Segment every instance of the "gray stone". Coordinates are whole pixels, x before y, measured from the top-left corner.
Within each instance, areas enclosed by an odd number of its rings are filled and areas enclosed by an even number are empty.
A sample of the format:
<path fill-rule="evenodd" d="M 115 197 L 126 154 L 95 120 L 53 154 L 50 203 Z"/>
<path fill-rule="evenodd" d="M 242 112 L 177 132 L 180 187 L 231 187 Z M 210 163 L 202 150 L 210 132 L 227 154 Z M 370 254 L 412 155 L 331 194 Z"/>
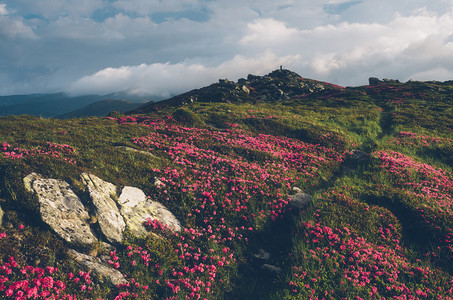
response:
<path fill-rule="evenodd" d="M 303 209 L 305 207 L 310 203 L 311 203 L 312 197 L 301 190 L 298 188 L 297 187 L 293 188 L 297 193 L 288 197 L 292 200 L 289 202 L 289 206 L 295 208 L 299 209 Z"/>
<path fill-rule="evenodd" d="M 350 158 L 353 160 L 359 161 L 363 161 L 368 159 L 370 155 L 366 152 L 359 150 L 355 149 L 353 150 L 352 150 L 350 154 Z"/>
<path fill-rule="evenodd" d="M 43 177 L 43 176 L 34 172 L 32 172 L 32 173 L 23 178 L 24 184 L 24 186 L 27 191 L 30 192 L 34 193 L 34 191 L 32 187 L 32 183 L 36 180 L 38 179 L 42 179 Z"/>
<path fill-rule="evenodd" d="M 144 151 L 129 147 L 125 146 L 117 146 L 116 148 L 130 152 L 139 153 L 147 156 L 156 157 L 156 156 L 149 152 Z"/>
<path fill-rule="evenodd" d="M 96 176 L 91 174 L 83 173 L 81 176 L 83 182 L 87 187 L 91 199 L 94 206 L 97 219 L 101 230 L 108 240 L 113 243 L 121 243 L 123 240 L 123 233 L 126 226 L 125 222 L 119 211 L 116 200 L 117 196 L 116 190 L 116 186 L 111 183 L 104 181 Z"/>
<path fill-rule="evenodd" d="M 127 283 L 127 282 L 122 273 L 115 269 L 105 264 L 98 258 L 84 254 L 78 252 L 72 249 L 68 250 L 69 255 L 81 268 L 85 269 L 99 280 L 103 282 L 107 281 L 114 285 L 123 284 Z"/>
<path fill-rule="evenodd" d="M 297 187 L 294 187 L 291 189 L 297 193 L 299 193 L 303 192 L 301 189 Z"/>
<path fill-rule="evenodd" d="M 92 244 L 97 241 L 91 230 L 88 221 L 90 217 L 78 196 L 71 190 L 67 182 L 60 180 L 39 178 L 39 176 L 30 174 L 23 182 L 27 182 L 29 188 L 37 194 L 40 206 L 40 213 L 43 221 L 49 225 L 59 236 L 68 242 L 80 244 Z"/>
<path fill-rule="evenodd" d="M 270 253 L 263 249 L 259 249 L 259 252 L 255 254 L 253 254 L 254 257 L 260 259 L 265 260 L 265 261 L 270 259 Z"/>
<path fill-rule="evenodd" d="M 282 274 L 282 269 L 279 267 L 273 265 L 267 264 L 263 264 L 261 268 L 266 271 L 268 271 L 275 274 Z"/>
<path fill-rule="evenodd" d="M 180 223 L 172 213 L 163 205 L 157 202 L 147 198 L 143 191 L 137 188 L 126 186 L 123 189 L 118 201 L 121 206 L 121 210 L 120 211 L 124 218 L 129 229 L 133 235 L 140 236 L 144 236 L 148 234 L 144 223 L 148 218 L 157 219 L 163 224 L 167 225 L 171 229 L 175 231 L 180 231 L 181 227 Z"/>
<path fill-rule="evenodd" d="M 4 212 L 0 206 L 0 227 L 2 224 L 3 220 Z"/>

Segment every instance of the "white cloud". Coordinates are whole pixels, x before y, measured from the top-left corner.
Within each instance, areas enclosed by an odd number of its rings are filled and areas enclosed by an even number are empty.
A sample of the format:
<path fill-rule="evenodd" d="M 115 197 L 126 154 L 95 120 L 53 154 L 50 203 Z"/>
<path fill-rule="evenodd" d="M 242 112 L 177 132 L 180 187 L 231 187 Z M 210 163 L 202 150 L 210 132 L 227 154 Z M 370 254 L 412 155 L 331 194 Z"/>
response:
<path fill-rule="evenodd" d="M 236 80 L 244 75 L 244 69 L 255 74 L 264 74 L 275 69 L 280 65 L 289 65 L 299 60 L 298 56 L 277 57 L 274 53 L 269 52 L 265 52 L 254 58 L 248 58 L 240 55 L 236 56 L 232 59 L 212 67 L 208 67 L 201 64 L 178 63 L 176 64 L 167 63 L 142 64 L 135 66 L 124 66 L 117 68 L 107 68 L 97 72 L 92 75 L 82 77 L 68 88 L 68 92 L 75 94 L 86 93 L 98 93 L 105 94 L 123 90 L 127 90 L 132 93 L 145 95 L 150 94 L 170 97 L 171 93 L 180 93 L 209 84 L 217 78 L 227 78 Z"/>
<path fill-rule="evenodd" d="M 20 38 L 36 39 L 37 37 L 33 31 L 31 27 L 24 23 L 21 18 L 15 18 L 0 14 L 0 37 L 5 37 L 9 39 Z"/>
<path fill-rule="evenodd" d="M 9 14 L 8 13 L 8 12 L 6 8 L 6 4 L 0 4 L 0 16 L 3 15 Z"/>
<path fill-rule="evenodd" d="M 248 24 L 249 33 L 240 40 L 240 43 L 250 43 L 257 42 L 262 43 L 273 42 L 277 42 L 290 39 L 293 35 L 297 33 L 297 29 L 293 28 L 288 28 L 284 22 L 279 21 L 272 19 L 260 19 Z"/>

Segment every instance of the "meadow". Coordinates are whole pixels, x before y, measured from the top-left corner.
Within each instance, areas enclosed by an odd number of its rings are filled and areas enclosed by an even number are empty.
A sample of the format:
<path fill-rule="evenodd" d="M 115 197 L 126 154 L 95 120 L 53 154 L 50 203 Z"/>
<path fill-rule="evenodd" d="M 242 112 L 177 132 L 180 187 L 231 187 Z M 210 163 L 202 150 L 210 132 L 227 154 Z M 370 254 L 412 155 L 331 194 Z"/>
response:
<path fill-rule="evenodd" d="M 140 115 L 111 113 L 107 118 L 86 118 L 62 120 L 20 116 L 0 118 L 0 205 L 5 213 L 0 233 L 0 298 L 9 299 L 453 299 L 453 110 L 453 85 L 436 82 L 407 82 L 358 87 L 335 87 L 316 93 L 299 95 L 277 102 L 232 103 L 198 102 L 176 106 L 158 107 Z M 84 193 L 79 174 L 89 172 L 120 187 L 128 185 L 141 188 L 147 196 L 165 205 L 181 222 L 183 230 L 176 234 L 157 220 L 143 220 L 150 232 L 147 237 L 137 238 L 128 233 L 122 246 L 108 253 L 110 265 L 123 273 L 129 283 L 115 286 L 104 282 L 73 264 L 66 252 L 69 246 L 40 220 L 38 198 L 24 189 L 23 178 L 31 172 L 65 180 L 75 187 L 75 193 Z M 303 208 L 292 207 L 290 196 L 296 193 L 295 187 L 313 196 L 311 203 Z M 102 253 L 101 245 L 92 245 L 86 252 Z M 268 259 L 259 258 L 257 254 L 264 249 L 269 255 Z M 124 146 L 149 153 L 125 151 Z"/>

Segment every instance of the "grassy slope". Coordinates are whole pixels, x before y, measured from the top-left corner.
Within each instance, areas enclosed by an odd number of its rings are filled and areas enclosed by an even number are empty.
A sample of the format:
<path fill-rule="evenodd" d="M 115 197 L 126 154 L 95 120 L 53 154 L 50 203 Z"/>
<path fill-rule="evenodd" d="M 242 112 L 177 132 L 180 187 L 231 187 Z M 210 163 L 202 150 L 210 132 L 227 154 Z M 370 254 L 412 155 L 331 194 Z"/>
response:
<path fill-rule="evenodd" d="M 120 292 L 136 292 L 145 299 L 188 296 L 214 299 L 306 299 L 310 297 L 332 299 L 360 297 L 365 299 L 409 295 L 416 297 L 453 296 L 451 288 L 453 258 L 452 173 L 453 144 L 452 87 L 444 84 L 412 82 L 405 84 L 393 84 L 333 90 L 294 98 L 282 102 L 250 104 L 196 103 L 181 107 L 165 108 L 143 117 L 94 118 L 70 120 L 39 119 L 25 116 L 0 118 L 0 143 L 8 143 L 0 157 L 0 204 L 6 212 L 5 237 L 0 240 L 0 258 L 5 264 L 12 255 L 21 266 L 58 266 L 61 270 L 53 277 L 67 282 L 66 292 L 90 298 L 100 297 L 113 298 Z M 120 269 L 149 289 L 125 287 L 117 288 L 101 285 L 91 291 L 80 292 L 80 287 L 67 280 L 65 274 L 76 270 L 65 259 L 65 244 L 53 235 L 37 216 L 37 200 L 23 189 L 22 178 L 32 171 L 54 178 L 64 179 L 80 189 L 79 174 L 88 171 L 119 186 L 130 185 L 142 188 L 145 193 L 167 205 L 190 231 L 176 237 L 164 232 L 165 240 L 128 238 L 129 249 L 118 249 Z M 300 212 L 285 210 L 287 197 L 294 185 L 314 195 L 313 205 Z M 279 267 L 283 271 L 277 275 L 262 270 L 260 261 L 252 256 L 262 248 L 272 253 L 269 263 Z M 55 155 L 31 155 L 11 160 L 4 152 L 24 152 L 40 149 Z M 357 161 L 347 158 L 351 149 L 361 149 L 367 153 L 364 160 Z M 121 145 L 149 150 L 155 157 L 114 148 Z M 166 188 L 157 188 L 153 185 L 155 176 L 164 181 Z M 140 256 L 138 246 L 148 251 L 148 260 Z M 20 280 L 22 275 L 14 271 L 10 281 Z M 68 146 L 51 146 L 47 142 Z M 18 229 L 19 224 L 25 224 L 25 229 Z"/>

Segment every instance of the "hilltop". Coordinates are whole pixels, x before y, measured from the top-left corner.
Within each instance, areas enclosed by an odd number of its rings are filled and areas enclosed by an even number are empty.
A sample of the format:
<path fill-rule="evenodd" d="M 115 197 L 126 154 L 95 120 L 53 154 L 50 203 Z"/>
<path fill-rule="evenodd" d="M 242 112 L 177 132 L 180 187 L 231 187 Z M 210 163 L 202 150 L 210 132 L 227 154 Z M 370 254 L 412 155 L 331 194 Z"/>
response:
<path fill-rule="evenodd" d="M 284 69 L 278 69 L 264 76 L 253 75 L 249 74 L 246 79 L 242 78 L 236 82 L 225 79 L 219 79 L 218 83 L 214 83 L 209 86 L 187 92 L 163 101 L 155 102 L 151 102 L 134 112 L 141 113 L 146 113 L 156 107 L 169 106 L 175 106 L 192 103 L 200 102 L 243 103 L 272 102 L 289 99 L 293 97 L 331 90 L 340 89 L 341 87 L 335 85 L 304 78 L 294 72 Z"/>
<path fill-rule="evenodd" d="M 149 103 L 128 114 L 112 113 L 108 116 L 61 120 L 21 116 L 0 117 L 0 217 L 0 297 L 7 299 L 19 297 L 103 299 L 383 299 L 452 299 L 453 292 L 453 82 L 401 82 L 394 80 L 371 78 L 369 86 L 343 87 L 302 77 L 292 71 L 280 69 L 263 76 L 250 75 L 236 82 L 225 80 L 155 103 Z"/>

